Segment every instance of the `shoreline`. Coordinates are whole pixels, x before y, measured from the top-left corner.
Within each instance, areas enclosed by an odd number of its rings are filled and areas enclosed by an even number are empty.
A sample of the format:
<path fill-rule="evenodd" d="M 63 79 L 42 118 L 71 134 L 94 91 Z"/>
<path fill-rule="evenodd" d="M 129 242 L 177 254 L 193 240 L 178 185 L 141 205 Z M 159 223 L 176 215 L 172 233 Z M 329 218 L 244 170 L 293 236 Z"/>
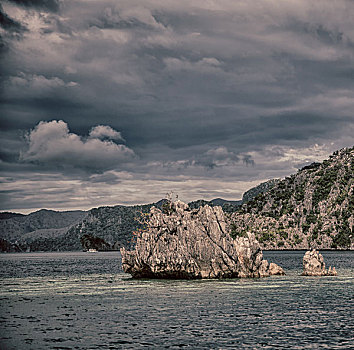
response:
<path fill-rule="evenodd" d="M 8 252 L 4 251 L 0 252 L 0 256 L 2 254 L 21 254 L 42 253 L 87 253 L 89 254 L 91 252 L 79 250 L 69 250 L 67 251 L 35 251 L 25 252 L 27 251 L 19 252 Z M 307 248 L 309 249 L 262 249 L 262 252 L 305 252 L 309 250 L 311 250 L 311 248 Z M 316 250 L 321 251 L 325 251 L 342 252 L 346 251 L 350 252 L 354 252 L 354 249 L 332 249 L 328 248 L 320 249 L 315 248 Z M 95 253 L 103 253 L 116 252 L 120 253 L 120 250 L 99 250 Z"/>

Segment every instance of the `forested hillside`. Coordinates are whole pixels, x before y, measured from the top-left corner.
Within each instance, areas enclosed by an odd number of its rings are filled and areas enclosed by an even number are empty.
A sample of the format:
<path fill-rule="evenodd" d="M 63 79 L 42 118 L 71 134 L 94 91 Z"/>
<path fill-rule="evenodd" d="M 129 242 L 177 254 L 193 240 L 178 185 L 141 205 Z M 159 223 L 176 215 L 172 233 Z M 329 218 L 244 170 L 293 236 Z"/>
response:
<path fill-rule="evenodd" d="M 336 152 L 322 163 L 314 163 L 299 170 L 297 174 L 292 175 L 279 182 L 266 193 L 262 193 L 246 203 L 235 213 L 230 216 L 230 226 L 233 236 L 243 235 L 248 231 L 255 232 L 258 239 L 263 247 L 267 249 L 307 249 L 311 246 L 318 249 L 341 248 L 354 248 L 353 231 L 354 197 L 353 189 L 354 155 L 354 148 L 347 148 Z"/>

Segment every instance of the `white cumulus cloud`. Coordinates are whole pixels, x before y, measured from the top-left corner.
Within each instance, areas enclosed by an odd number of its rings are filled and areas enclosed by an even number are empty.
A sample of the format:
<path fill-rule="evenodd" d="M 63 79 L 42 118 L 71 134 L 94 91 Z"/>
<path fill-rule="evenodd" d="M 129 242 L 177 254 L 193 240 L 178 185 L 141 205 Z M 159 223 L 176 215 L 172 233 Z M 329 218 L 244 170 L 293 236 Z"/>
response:
<path fill-rule="evenodd" d="M 59 167 L 72 167 L 90 169 L 98 171 L 113 168 L 118 168 L 121 164 L 129 161 L 135 158 L 136 156 L 133 150 L 122 144 L 117 144 L 110 140 L 102 140 L 102 138 L 107 138 L 119 140 L 123 140 L 119 132 L 108 126 L 100 125 L 92 129 L 88 138 L 84 138 L 74 133 L 70 133 L 67 123 L 61 120 L 58 121 L 54 120 L 48 122 L 42 121 L 32 130 L 27 134 L 28 147 L 27 151 L 23 152 L 21 156 L 22 160 L 30 162 L 36 162 L 51 166 L 55 165 Z"/>
<path fill-rule="evenodd" d="M 104 139 L 106 138 L 119 141 L 125 141 L 120 132 L 119 132 L 115 130 L 109 126 L 103 125 L 100 125 L 93 127 L 90 132 L 89 135 L 90 138 Z"/>

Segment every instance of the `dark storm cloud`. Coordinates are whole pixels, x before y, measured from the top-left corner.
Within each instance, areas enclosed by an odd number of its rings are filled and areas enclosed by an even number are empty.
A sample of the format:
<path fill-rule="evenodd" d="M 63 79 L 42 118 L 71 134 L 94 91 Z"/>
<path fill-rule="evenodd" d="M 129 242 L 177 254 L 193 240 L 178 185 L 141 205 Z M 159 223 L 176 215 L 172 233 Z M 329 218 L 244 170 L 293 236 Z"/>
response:
<path fill-rule="evenodd" d="M 21 39 L 7 35 L 5 39 L 8 50 L 2 56 L 1 128 L 3 137 L 1 155 L 6 174 L 31 197 L 31 185 L 26 183 L 15 166 L 27 166 L 26 175 L 32 185 L 36 178 L 30 174 L 45 174 L 42 183 L 52 170 L 58 177 L 62 187 L 75 192 L 75 205 L 107 204 L 113 184 L 116 197 L 125 202 L 139 202 L 137 187 L 145 201 L 153 197 L 154 189 L 171 190 L 170 184 L 193 199 L 206 193 L 236 199 L 249 187 L 259 181 L 286 175 L 296 170 L 296 164 L 322 159 L 337 148 L 353 145 L 354 81 L 353 77 L 354 31 L 352 23 L 354 3 L 346 1 L 322 1 L 272 2 L 257 0 L 251 2 L 231 1 L 159 1 L 149 0 L 109 1 L 18 1 L 4 1 L 3 15 L 8 22 L 8 32 L 21 31 Z M 60 139 L 40 141 L 41 148 L 36 149 L 21 136 L 54 120 L 63 120 L 68 130 Z M 74 157 L 70 158 L 65 142 L 70 134 L 75 136 Z M 91 128 L 101 125 L 93 134 L 98 146 L 89 149 Z M 41 203 L 50 202 L 43 186 Z M 55 180 L 47 182 L 46 186 L 54 186 Z M 7 182 L 10 191 L 16 187 Z M 105 199 L 100 197 L 99 191 L 105 194 Z M 129 158 L 118 158 L 129 153 Z M 81 196 L 87 200 L 76 201 Z"/>
<path fill-rule="evenodd" d="M 239 156 L 234 153 L 235 152 L 231 152 L 225 147 L 219 147 L 208 150 L 203 154 L 202 154 L 199 160 L 197 160 L 196 164 L 205 166 L 211 168 L 227 166 L 234 165 L 234 164 L 239 162 Z"/>
<path fill-rule="evenodd" d="M 26 27 L 6 14 L 3 10 L 1 3 L 0 5 L 0 59 L 2 59 L 8 51 L 11 45 L 11 41 L 19 40 L 22 39 L 23 33 L 27 30 Z M 6 73 L 6 67 L 1 65 L 0 68 L 0 75 L 3 77 Z"/>
<path fill-rule="evenodd" d="M 19 153 L 21 149 L 25 146 L 24 137 L 23 139 L 24 133 L 19 131 L 0 131 L 0 161 L 11 163 L 17 163 L 19 158 Z"/>
<path fill-rule="evenodd" d="M 38 9 L 51 11 L 55 12 L 59 10 L 60 2 L 60 0 L 8 0 L 9 2 L 28 8 L 34 8 Z"/>
<path fill-rule="evenodd" d="M 5 30 L 17 32 L 22 32 L 26 30 L 27 29 L 18 22 L 14 20 L 5 13 L 3 11 L 1 4 L 0 5 L 0 26 L 2 26 Z"/>

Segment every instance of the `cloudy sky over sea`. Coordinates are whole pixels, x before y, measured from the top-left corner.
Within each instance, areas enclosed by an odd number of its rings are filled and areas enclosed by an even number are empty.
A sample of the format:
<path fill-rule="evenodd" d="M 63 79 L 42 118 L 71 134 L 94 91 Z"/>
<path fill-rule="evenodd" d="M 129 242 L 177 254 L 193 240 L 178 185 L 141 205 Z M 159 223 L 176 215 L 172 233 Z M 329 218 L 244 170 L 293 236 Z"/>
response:
<path fill-rule="evenodd" d="M 41 208 L 66 210 L 78 208 L 83 209 L 104 205 L 146 203 L 159 200 L 172 190 L 184 201 L 221 197 L 236 200 L 241 198 L 244 191 L 267 179 L 288 176 L 307 163 L 326 159 L 334 150 L 354 145 L 354 1 L 326 0 L 269 1 L 201 0 L 178 1 L 162 0 L 119 1 L 93 0 L 13 0 L 1 2 L 0 31 L 1 35 L 0 178 L 0 209 L 26 213 Z"/>

